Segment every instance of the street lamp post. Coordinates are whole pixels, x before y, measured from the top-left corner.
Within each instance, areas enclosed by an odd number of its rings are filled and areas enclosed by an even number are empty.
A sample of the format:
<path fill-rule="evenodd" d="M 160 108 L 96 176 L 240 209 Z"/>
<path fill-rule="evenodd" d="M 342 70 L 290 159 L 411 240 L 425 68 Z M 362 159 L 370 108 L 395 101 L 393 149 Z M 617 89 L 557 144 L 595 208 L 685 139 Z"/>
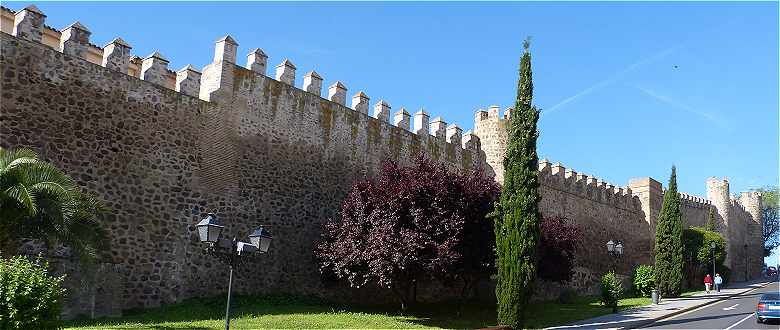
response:
<path fill-rule="evenodd" d="M 716 243 L 714 242 L 710 242 L 710 247 L 712 259 L 712 266 L 713 272 L 712 271 L 713 280 L 716 273 L 715 264 L 715 257 Z"/>
<path fill-rule="evenodd" d="M 222 237 L 222 233 L 224 226 L 220 225 L 215 214 L 209 212 L 207 217 L 203 219 L 196 225 L 200 241 L 204 246 L 204 250 L 209 254 L 215 256 L 229 267 L 229 279 L 227 297 L 225 320 L 225 329 L 229 330 L 230 320 L 230 303 L 232 287 L 233 273 L 234 268 L 238 267 L 243 261 L 242 257 L 267 253 L 273 236 L 261 226 L 249 235 L 250 242 L 243 242 L 238 240 L 235 236 L 231 239 Z"/>
<path fill-rule="evenodd" d="M 612 258 L 613 256 L 613 272 L 616 272 L 616 267 L 617 259 L 622 256 L 623 252 L 623 245 L 621 241 L 614 242 L 613 240 L 609 240 L 606 244 L 608 253 Z"/>

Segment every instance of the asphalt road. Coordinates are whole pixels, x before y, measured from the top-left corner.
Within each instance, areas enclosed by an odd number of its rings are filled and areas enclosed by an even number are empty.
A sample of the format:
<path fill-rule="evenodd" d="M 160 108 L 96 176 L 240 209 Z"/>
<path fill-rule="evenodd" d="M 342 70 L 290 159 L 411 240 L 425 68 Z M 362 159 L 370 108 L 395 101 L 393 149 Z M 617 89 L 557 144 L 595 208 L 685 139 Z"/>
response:
<path fill-rule="evenodd" d="M 762 293 L 780 290 L 779 282 L 773 282 L 766 286 L 732 298 L 724 300 L 687 312 L 665 319 L 656 322 L 645 327 L 649 329 L 766 329 L 780 329 L 780 322 L 775 322 L 772 324 L 761 324 L 756 322 L 755 311 L 758 300 Z"/>

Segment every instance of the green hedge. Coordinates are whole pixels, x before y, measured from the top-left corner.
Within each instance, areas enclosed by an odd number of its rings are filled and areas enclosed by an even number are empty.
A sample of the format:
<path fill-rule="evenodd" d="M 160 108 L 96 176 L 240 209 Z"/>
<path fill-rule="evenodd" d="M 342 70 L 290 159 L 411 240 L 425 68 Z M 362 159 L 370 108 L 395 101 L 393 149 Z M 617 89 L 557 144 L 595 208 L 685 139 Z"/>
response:
<path fill-rule="evenodd" d="M 650 297 L 655 285 L 654 273 L 653 266 L 647 265 L 640 265 L 634 270 L 632 278 L 632 285 L 633 293 L 637 296 Z"/>
<path fill-rule="evenodd" d="M 24 257 L 18 256 L 8 259 L 0 259 L 0 329 L 45 329 L 58 328 L 62 301 L 65 291 L 62 287 L 64 276 L 56 277 L 48 275 L 47 270 L 48 264 L 39 258 L 33 262 Z"/>

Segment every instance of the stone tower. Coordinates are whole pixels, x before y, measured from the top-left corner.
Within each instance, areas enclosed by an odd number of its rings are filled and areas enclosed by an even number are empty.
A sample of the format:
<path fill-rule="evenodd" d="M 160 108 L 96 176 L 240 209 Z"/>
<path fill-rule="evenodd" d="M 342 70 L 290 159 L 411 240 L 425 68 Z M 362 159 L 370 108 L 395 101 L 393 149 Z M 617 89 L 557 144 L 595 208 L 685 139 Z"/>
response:
<path fill-rule="evenodd" d="M 651 236 L 655 237 L 655 229 L 657 221 L 663 201 L 663 191 L 661 183 L 649 177 L 631 179 L 629 182 L 628 187 L 634 195 L 639 197 L 645 216 L 645 220 L 649 225 L 651 232 Z"/>
<path fill-rule="evenodd" d="M 474 132 L 480 139 L 482 148 L 485 153 L 486 161 L 489 167 L 488 174 L 492 171 L 495 175 L 496 182 L 503 184 L 503 161 L 508 139 L 508 128 L 511 109 L 506 109 L 503 119 L 499 114 L 500 110 L 499 106 L 495 105 L 489 107 L 488 111 L 480 109 L 475 116 L 475 127 Z"/>
<path fill-rule="evenodd" d="M 744 206 L 745 210 L 749 215 L 747 220 L 745 233 L 747 246 L 747 260 L 746 258 L 748 276 L 752 278 L 760 276 L 763 264 L 763 258 L 757 258 L 753 257 L 763 255 L 763 224 L 762 197 L 760 193 L 755 191 L 743 192 L 740 194 L 739 203 Z"/>
<path fill-rule="evenodd" d="M 738 251 L 739 243 L 735 242 L 736 238 L 734 231 L 736 224 L 731 220 L 732 204 L 730 197 L 729 183 L 727 179 L 720 179 L 713 177 L 707 179 L 706 190 L 707 199 L 711 201 L 717 211 L 716 221 L 721 229 L 721 233 L 727 243 L 727 254 L 725 264 L 734 270 L 736 262 L 733 261 L 739 259 L 734 256 Z"/>

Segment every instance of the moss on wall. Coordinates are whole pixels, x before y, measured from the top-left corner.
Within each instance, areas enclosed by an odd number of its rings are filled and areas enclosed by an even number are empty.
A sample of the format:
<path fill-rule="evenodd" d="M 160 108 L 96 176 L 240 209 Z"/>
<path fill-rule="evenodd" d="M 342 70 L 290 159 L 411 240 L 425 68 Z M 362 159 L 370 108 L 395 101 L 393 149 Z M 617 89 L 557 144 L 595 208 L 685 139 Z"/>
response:
<path fill-rule="evenodd" d="M 331 130 L 333 126 L 335 118 L 334 117 L 335 115 L 330 103 L 328 102 L 320 102 L 321 110 L 319 119 L 320 125 L 322 129 L 322 135 L 323 142 L 326 146 L 330 141 Z"/>

